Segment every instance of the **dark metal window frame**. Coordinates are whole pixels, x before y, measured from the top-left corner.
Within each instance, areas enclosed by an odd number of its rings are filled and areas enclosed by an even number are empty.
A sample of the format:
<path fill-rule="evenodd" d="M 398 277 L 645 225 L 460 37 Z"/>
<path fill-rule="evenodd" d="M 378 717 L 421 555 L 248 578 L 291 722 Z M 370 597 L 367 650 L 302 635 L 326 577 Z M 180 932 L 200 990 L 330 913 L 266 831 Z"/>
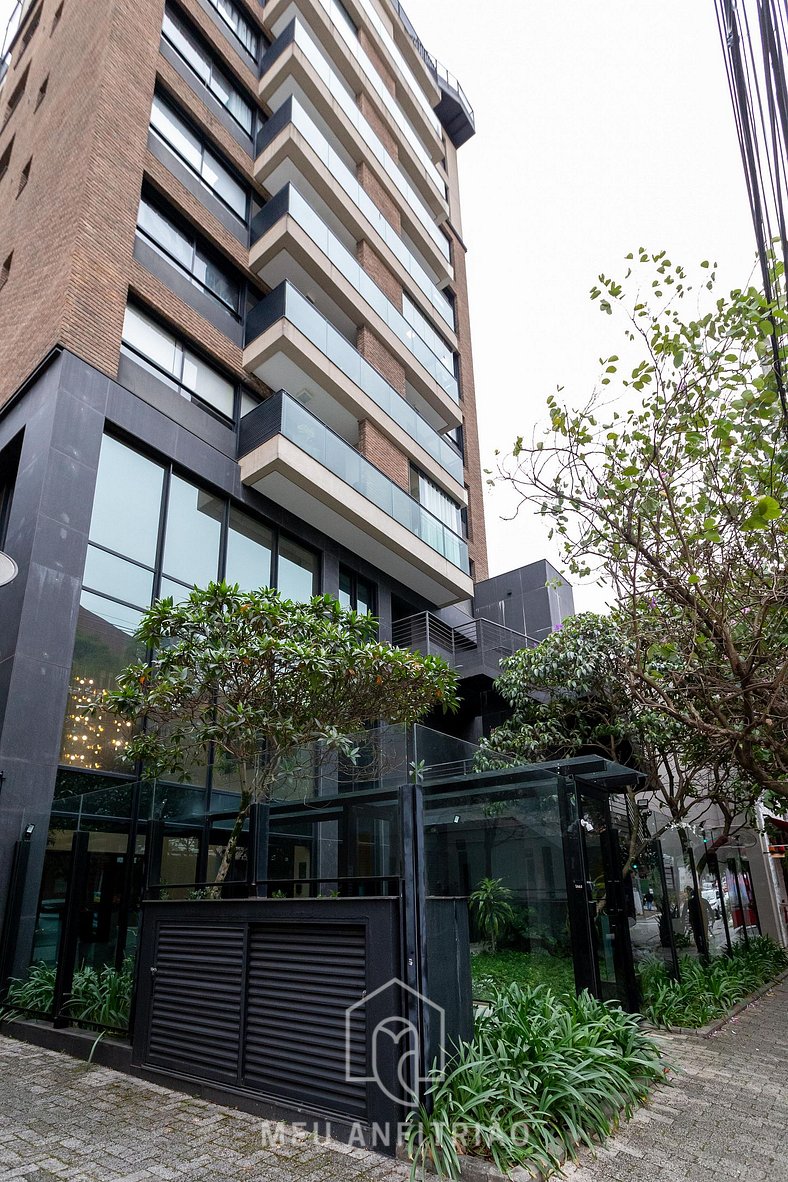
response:
<path fill-rule="evenodd" d="M 210 5 L 221 19 L 223 26 L 227 28 L 233 37 L 241 46 L 244 52 L 255 61 L 259 62 L 261 50 L 264 42 L 264 36 L 262 31 L 250 18 L 249 14 L 233 0 L 229 0 L 230 5 L 236 12 L 240 20 L 248 26 L 255 39 L 254 51 L 247 46 L 236 30 L 229 22 L 216 0 L 207 0 Z"/>
<path fill-rule="evenodd" d="M 192 268 L 187 266 L 139 224 L 139 209 L 136 233 L 149 244 L 169 262 L 180 270 L 192 283 L 214 299 L 240 323 L 248 300 L 248 282 L 219 253 L 206 243 L 205 237 L 201 235 L 166 202 L 161 199 L 151 188 L 144 187 L 141 195 L 140 206 L 145 202 L 189 241 L 192 252 Z M 230 283 L 237 287 L 237 304 L 233 306 L 200 278 L 192 269 L 200 257 L 216 266 Z"/>
<path fill-rule="evenodd" d="M 246 88 L 233 76 L 223 61 L 218 60 L 211 46 L 177 5 L 168 1 L 165 10 L 165 15 L 178 20 L 185 26 L 188 36 L 194 40 L 199 48 L 209 60 L 211 69 L 211 81 L 215 69 L 236 92 L 249 108 L 251 115 L 251 130 L 247 129 L 238 119 L 230 107 L 225 104 L 215 90 L 201 79 L 190 62 L 167 35 L 163 24 L 162 29 L 162 37 L 172 50 L 194 75 L 201 84 L 205 86 L 213 97 L 246 135 L 254 139 L 261 121 L 259 107 Z"/>
<path fill-rule="evenodd" d="M 157 310 L 131 297 L 126 303 L 171 335 L 181 347 L 187 349 L 224 379 L 234 385 L 233 419 L 231 419 L 201 397 L 132 345 L 122 339 L 121 346 L 133 360 L 142 362 L 155 376 L 160 377 L 171 387 L 188 391 L 190 400 L 226 425 L 237 425 L 241 416 L 241 399 L 244 388 L 243 383 L 234 375 L 230 373 L 169 323 Z"/>
<path fill-rule="evenodd" d="M 358 611 L 358 581 L 362 580 L 368 585 L 372 592 L 372 601 L 369 614 L 373 616 L 377 616 L 378 604 L 378 586 L 376 582 L 343 563 L 339 567 L 340 586 L 343 575 L 349 576 L 351 587 L 350 597 L 352 610 Z"/>
<path fill-rule="evenodd" d="M 166 106 L 170 108 L 176 119 L 183 123 L 199 141 L 203 160 L 206 152 L 215 159 L 216 163 L 243 189 L 246 197 L 246 210 L 243 216 L 214 188 L 205 179 L 183 155 L 178 149 L 150 120 L 149 131 L 175 155 L 180 163 L 198 180 L 213 197 L 217 200 L 239 221 L 248 228 L 251 219 L 252 195 L 248 182 L 226 159 L 222 154 L 206 141 L 204 132 L 163 89 L 157 88 L 154 95 Z"/>

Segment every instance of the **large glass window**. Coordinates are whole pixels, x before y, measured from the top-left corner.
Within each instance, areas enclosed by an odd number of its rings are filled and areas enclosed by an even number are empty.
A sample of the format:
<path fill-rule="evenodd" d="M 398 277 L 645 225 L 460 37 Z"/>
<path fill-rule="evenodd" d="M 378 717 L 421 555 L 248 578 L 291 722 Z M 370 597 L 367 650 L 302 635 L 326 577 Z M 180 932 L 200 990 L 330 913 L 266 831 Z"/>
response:
<path fill-rule="evenodd" d="M 102 442 L 89 535 L 91 541 L 153 568 L 155 563 L 160 509 L 164 476 L 164 468 L 109 436 L 105 436 Z"/>
<path fill-rule="evenodd" d="M 376 610 L 375 599 L 375 587 L 373 583 L 345 567 L 340 567 L 339 578 L 339 593 L 338 598 L 341 605 L 348 610 L 354 610 L 361 614 L 368 615 L 374 615 Z"/>
<path fill-rule="evenodd" d="M 303 603 L 317 593 L 318 571 L 318 559 L 315 553 L 302 547 L 290 539 L 282 537 L 279 544 L 278 565 L 278 587 L 284 598 Z"/>
<path fill-rule="evenodd" d="M 407 294 L 403 292 L 402 312 L 405 319 L 411 326 L 417 335 L 423 340 L 449 373 L 456 377 L 455 353 Z"/>
<path fill-rule="evenodd" d="M 138 233 L 161 254 L 184 271 L 197 286 L 206 291 L 238 317 L 242 299 L 241 282 L 218 262 L 212 252 L 206 248 L 194 233 L 174 220 L 144 195 L 140 202 L 137 224 Z"/>
<path fill-rule="evenodd" d="M 235 389 L 234 384 L 214 369 L 184 345 L 172 334 L 133 305 L 127 305 L 123 331 L 123 352 L 140 362 L 183 397 L 197 402 L 229 419 L 233 418 Z"/>
<path fill-rule="evenodd" d="M 248 203 L 247 191 L 178 114 L 160 95 L 155 95 L 153 103 L 151 117 L 151 128 L 203 182 L 207 187 L 243 221 L 247 221 Z"/>
<path fill-rule="evenodd" d="M 162 31 L 164 37 L 202 82 L 225 108 L 248 135 L 252 136 L 254 125 L 254 108 L 214 60 L 203 40 L 169 7 L 165 12 Z"/>
<path fill-rule="evenodd" d="M 259 36 L 255 28 L 242 14 L 241 10 L 230 0 L 208 0 L 246 50 L 253 58 L 257 59 L 259 51 Z"/>
<path fill-rule="evenodd" d="M 273 549 L 273 531 L 263 524 L 231 507 L 229 519 L 225 578 L 228 583 L 238 583 L 242 590 L 253 590 L 269 586 L 271 581 L 271 564 Z"/>
<path fill-rule="evenodd" d="M 217 578 L 221 529 L 224 503 L 199 487 L 173 475 L 170 483 L 163 564 L 163 574 L 189 586 L 204 586 Z"/>
<path fill-rule="evenodd" d="M 416 468 L 411 467 L 411 492 L 413 497 L 431 513 L 458 535 L 462 535 L 463 531 L 462 507 L 450 497 L 432 481 Z"/>

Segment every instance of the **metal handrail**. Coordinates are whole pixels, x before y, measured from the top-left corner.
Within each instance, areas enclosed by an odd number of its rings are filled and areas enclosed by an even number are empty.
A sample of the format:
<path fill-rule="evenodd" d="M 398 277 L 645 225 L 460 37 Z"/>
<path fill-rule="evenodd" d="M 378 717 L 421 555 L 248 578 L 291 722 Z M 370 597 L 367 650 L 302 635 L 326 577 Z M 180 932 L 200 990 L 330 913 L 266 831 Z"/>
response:
<path fill-rule="evenodd" d="M 535 647 L 537 642 L 534 638 L 482 617 L 469 618 L 465 624 L 451 625 L 428 611 L 397 620 L 392 627 L 392 641 L 397 646 L 424 651 L 427 655 L 435 653 L 444 657 L 454 668 L 462 668 L 475 655 L 490 664 L 497 664 L 503 659 L 526 647 Z"/>
<path fill-rule="evenodd" d="M 406 32 L 411 39 L 418 53 L 429 70 L 437 77 L 443 80 L 446 85 L 456 93 L 470 118 L 471 122 L 475 123 L 474 111 L 462 87 L 456 77 L 431 54 L 422 43 L 408 15 L 398 0 L 389 0 L 392 7 L 397 14 Z"/>

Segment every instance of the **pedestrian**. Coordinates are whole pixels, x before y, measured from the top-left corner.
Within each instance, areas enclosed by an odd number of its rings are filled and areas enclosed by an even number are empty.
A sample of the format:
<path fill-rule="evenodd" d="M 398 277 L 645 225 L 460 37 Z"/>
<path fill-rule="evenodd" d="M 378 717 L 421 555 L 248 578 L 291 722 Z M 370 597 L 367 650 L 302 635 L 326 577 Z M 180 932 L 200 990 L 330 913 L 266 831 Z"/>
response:
<path fill-rule="evenodd" d="M 644 898 L 646 910 L 650 912 L 654 910 L 655 902 L 655 898 L 654 893 L 651 887 L 649 887 L 646 892 Z"/>

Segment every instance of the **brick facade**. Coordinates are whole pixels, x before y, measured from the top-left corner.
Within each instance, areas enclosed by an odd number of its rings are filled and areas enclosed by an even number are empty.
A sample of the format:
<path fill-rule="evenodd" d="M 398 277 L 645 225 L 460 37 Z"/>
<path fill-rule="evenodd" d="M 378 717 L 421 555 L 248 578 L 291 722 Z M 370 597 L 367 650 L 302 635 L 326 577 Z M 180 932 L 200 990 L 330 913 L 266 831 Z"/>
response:
<path fill-rule="evenodd" d="M 362 267 L 370 276 L 391 302 L 401 311 L 403 291 L 402 285 L 367 242 L 363 240 L 357 244 L 357 258 Z"/>
<path fill-rule="evenodd" d="M 359 352 L 389 383 L 397 392 L 404 396 L 406 389 L 406 383 L 405 370 L 401 363 L 397 361 L 390 351 L 379 339 L 368 326 L 363 325 L 357 330 L 356 345 Z"/>
<path fill-rule="evenodd" d="M 400 487 L 410 492 L 410 464 L 408 458 L 370 420 L 361 420 L 359 426 L 358 451 Z"/>

